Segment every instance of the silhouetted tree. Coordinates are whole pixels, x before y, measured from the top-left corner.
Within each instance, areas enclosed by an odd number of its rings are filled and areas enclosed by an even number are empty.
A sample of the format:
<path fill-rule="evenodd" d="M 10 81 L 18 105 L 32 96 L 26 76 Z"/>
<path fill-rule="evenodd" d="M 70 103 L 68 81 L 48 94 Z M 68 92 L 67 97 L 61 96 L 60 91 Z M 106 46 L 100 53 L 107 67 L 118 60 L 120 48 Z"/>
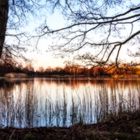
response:
<path fill-rule="evenodd" d="M 39 1 L 40 0 L 0 0 L 0 58 L 1 58 L 3 51 L 4 46 L 7 51 L 12 52 L 16 56 L 13 52 L 21 48 L 19 46 L 21 39 L 25 34 L 22 32 L 20 32 L 13 34 L 13 29 L 11 33 L 6 31 L 10 29 L 16 28 L 17 29 L 21 28 L 24 23 L 25 25 L 25 20 L 30 13 L 35 14 L 38 10 L 41 14 L 41 8 L 37 10 L 40 7 L 45 7 L 44 3 L 46 2 L 50 3 L 53 9 L 59 8 L 62 12 L 65 17 L 67 21 L 67 26 L 57 29 L 52 29 L 48 27 L 45 23 L 41 31 L 41 35 L 38 37 L 41 37 L 47 34 L 52 34 L 57 33 L 58 40 L 60 35 L 63 41 L 60 43 L 57 42 L 57 45 L 53 45 L 58 47 L 60 51 L 69 52 L 73 52 L 81 49 L 86 47 L 90 49 L 92 48 L 94 49 L 92 54 L 86 53 L 89 55 L 81 54 L 78 59 L 86 59 L 92 62 L 92 63 L 103 64 L 107 63 L 110 59 L 113 54 L 117 65 L 120 52 L 122 47 L 131 42 L 136 44 L 139 39 L 140 29 L 139 31 L 140 11 L 140 3 L 133 1 L 133 2 L 125 0 L 80 0 L 46 0 L 48 1 L 43 0 Z M 15 37 L 19 43 L 18 45 L 10 46 L 5 45 L 5 36 Z M 50 8 L 49 6 L 45 9 Z M 17 54 L 19 54 L 20 50 Z"/>
<path fill-rule="evenodd" d="M 8 19 L 8 15 L 9 7 L 8 0 L 1 0 L 0 3 L 0 58 L 1 58 L 3 47 L 5 39 L 6 29 Z"/>
<path fill-rule="evenodd" d="M 83 48 L 89 48 L 92 52 L 91 54 L 87 53 L 86 55 L 84 54 L 80 55 L 80 59 L 86 59 L 93 63 L 104 64 L 108 62 L 113 55 L 115 58 L 116 65 L 118 64 L 118 60 L 121 49 L 124 45 L 126 48 L 126 44 L 131 47 L 133 43 L 134 44 L 138 43 L 140 32 L 139 28 L 140 14 L 140 3 L 135 1 L 119 0 L 98 0 L 100 1 L 94 0 L 62 0 L 64 1 L 56 0 L 47 0 L 51 3 L 53 10 L 59 8 L 67 21 L 67 25 L 64 27 L 56 29 L 52 29 L 52 28 L 45 24 L 43 28 L 43 33 L 40 35 L 53 34 L 57 33 L 57 37 L 61 36 L 62 40 L 58 45 L 58 41 L 53 47 L 58 47 L 60 51 L 67 52 L 73 52 L 79 50 Z M 92 47 L 95 50 L 91 50 Z"/>
<path fill-rule="evenodd" d="M 2 58 L 2 54 L 5 52 L 10 54 L 11 53 L 14 57 L 19 56 L 19 52 L 24 51 L 25 51 L 25 48 L 21 47 L 19 47 L 20 43 L 22 39 L 20 38 L 25 37 L 25 33 L 20 31 L 20 30 L 27 22 L 27 17 L 31 16 L 30 15 L 35 13 L 35 9 L 37 14 L 37 8 L 41 7 L 40 2 L 39 0 L 0 0 L 0 58 Z M 6 45 L 5 38 L 6 37 L 10 37 L 14 38 L 18 42 L 17 45 L 11 45 L 13 46 Z"/>

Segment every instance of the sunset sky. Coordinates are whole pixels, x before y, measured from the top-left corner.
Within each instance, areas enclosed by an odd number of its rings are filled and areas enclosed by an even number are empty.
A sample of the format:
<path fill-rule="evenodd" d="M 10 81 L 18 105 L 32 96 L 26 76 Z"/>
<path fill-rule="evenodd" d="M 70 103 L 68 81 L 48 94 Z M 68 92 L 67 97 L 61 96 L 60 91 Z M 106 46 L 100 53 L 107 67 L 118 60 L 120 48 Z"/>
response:
<path fill-rule="evenodd" d="M 42 67 L 51 67 L 64 66 L 64 62 L 69 60 L 74 62 L 75 61 L 73 58 L 74 54 L 72 55 L 67 55 L 67 56 L 63 58 L 57 55 L 56 56 L 57 52 L 50 50 L 49 46 L 53 44 L 53 41 L 57 40 L 58 42 L 56 43 L 59 43 L 58 38 L 50 38 L 42 37 L 39 41 L 38 45 L 36 46 L 36 39 L 32 39 L 29 43 L 31 45 L 26 44 L 29 51 L 24 55 L 28 56 L 26 57 L 32 60 L 32 63 L 35 68 Z M 43 21 L 43 16 L 47 15 L 47 24 L 52 27 L 50 28 L 55 28 L 55 29 L 63 27 L 69 21 L 65 21 L 63 17 L 57 9 L 53 14 L 49 11 L 44 14 L 44 13 L 39 17 L 30 17 L 30 21 L 27 26 L 21 29 L 23 32 L 24 30 L 32 34 L 32 31 Z M 130 62 L 134 60 L 139 62 L 139 58 L 132 58 L 127 55 L 126 55 L 128 46 L 130 48 L 132 47 L 127 44 L 127 47 L 124 46 L 121 51 L 120 57 L 123 62 Z M 7 42 L 13 43 L 13 41 L 11 38 L 7 38 Z M 129 29 L 126 29 L 124 33 L 125 35 L 128 31 L 129 33 Z M 87 52 L 91 50 L 86 50 L 87 48 L 84 50 L 82 50 L 82 54 L 84 51 Z M 136 44 L 133 48 L 133 50 L 136 49 L 138 49 L 137 48 Z M 75 55 L 79 53 L 81 53 L 81 49 L 80 51 L 75 53 Z M 136 3 L 139 3 L 139 1 L 137 0 Z M 139 25 L 138 27 L 135 28 L 139 28 Z M 98 36 L 97 34 L 96 36 Z M 34 47 L 35 45 L 36 47 Z"/>

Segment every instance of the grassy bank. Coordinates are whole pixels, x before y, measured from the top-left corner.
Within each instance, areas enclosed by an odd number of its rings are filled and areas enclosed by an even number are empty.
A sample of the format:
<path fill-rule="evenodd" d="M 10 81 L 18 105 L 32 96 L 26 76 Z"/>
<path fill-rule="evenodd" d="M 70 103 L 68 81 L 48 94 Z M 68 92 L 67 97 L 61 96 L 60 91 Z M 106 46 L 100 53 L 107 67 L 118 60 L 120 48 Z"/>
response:
<path fill-rule="evenodd" d="M 138 112 L 130 113 L 121 113 L 120 115 L 116 116 L 111 116 L 103 122 L 96 124 L 89 125 L 85 125 L 81 123 L 74 125 L 68 128 L 60 128 L 56 127 L 50 128 L 26 128 L 22 129 L 12 128 L 6 128 L 0 129 L 0 140 L 140 140 L 140 111 L 136 111 Z"/>

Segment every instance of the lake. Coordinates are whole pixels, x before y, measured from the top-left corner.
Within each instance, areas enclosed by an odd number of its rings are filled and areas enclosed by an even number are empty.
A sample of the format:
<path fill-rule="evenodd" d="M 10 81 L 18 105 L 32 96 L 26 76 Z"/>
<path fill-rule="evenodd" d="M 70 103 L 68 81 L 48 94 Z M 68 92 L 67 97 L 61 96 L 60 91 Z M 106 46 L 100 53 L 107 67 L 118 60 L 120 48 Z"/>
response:
<path fill-rule="evenodd" d="M 80 122 L 87 124 L 97 123 L 98 122 L 105 119 L 109 114 L 116 115 L 120 112 L 127 111 L 134 111 L 140 108 L 140 79 L 122 79 L 118 80 L 110 79 L 92 79 L 80 78 L 78 79 L 70 78 L 24 78 L 16 79 L 12 78 L 7 79 L 1 78 L 0 81 L 0 127 L 15 127 L 22 128 L 26 127 L 30 128 L 35 127 L 52 127 L 54 126 L 67 127 Z"/>

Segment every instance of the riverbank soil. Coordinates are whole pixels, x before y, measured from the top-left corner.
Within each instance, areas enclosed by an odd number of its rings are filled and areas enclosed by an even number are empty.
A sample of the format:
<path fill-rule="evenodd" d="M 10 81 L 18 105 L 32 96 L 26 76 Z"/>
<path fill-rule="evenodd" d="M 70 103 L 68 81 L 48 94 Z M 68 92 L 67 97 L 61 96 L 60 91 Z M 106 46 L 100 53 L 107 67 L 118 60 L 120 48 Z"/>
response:
<path fill-rule="evenodd" d="M 89 125 L 85 125 L 81 123 L 72 126 L 68 128 L 61 128 L 57 127 L 49 128 L 26 128 L 22 129 L 14 128 L 1 128 L 0 131 L 0 140 L 140 140 L 140 112 L 137 112 L 133 113 L 123 113 L 117 117 L 111 116 L 107 118 L 109 119 L 105 119 L 105 121 L 101 123 Z"/>

